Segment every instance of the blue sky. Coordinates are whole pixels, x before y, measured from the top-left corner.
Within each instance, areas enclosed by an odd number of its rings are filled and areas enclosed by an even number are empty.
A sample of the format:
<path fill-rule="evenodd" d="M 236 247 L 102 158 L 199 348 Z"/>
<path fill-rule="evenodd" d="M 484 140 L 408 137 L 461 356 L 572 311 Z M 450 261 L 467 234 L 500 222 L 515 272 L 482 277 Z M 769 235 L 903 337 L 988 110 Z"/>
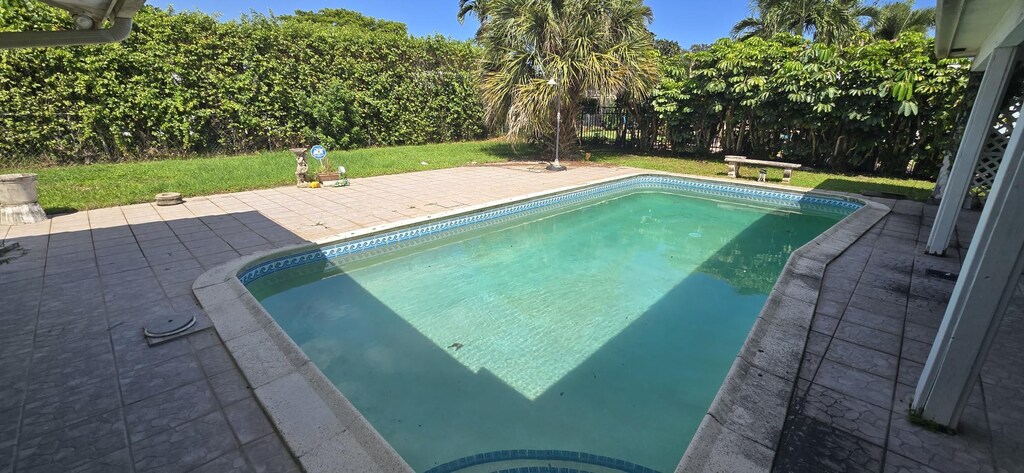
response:
<path fill-rule="evenodd" d="M 301 0 L 295 1 L 273 0 L 152 0 L 148 4 L 164 7 L 170 4 L 179 10 L 200 10 L 211 13 L 220 13 L 222 19 L 231 19 L 253 10 L 261 12 L 273 11 L 278 14 L 287 14 L 297 9 L 308 10 L 318 10 L 322 8 L 344 8 L 357 11 L 369 16 L 407 23 L 410 33 L 420 36 L 437 33 L 459 39 L 468 39 L 474 35 L 477 25 L 474 19 L 469 19 L 461 26 L 455 19 L 459 0 L 393 0 L 389 1 L 371 0 Z M 733 24 L 749 15 L 749 0 L 646 0 L 653 10 L 655 19 L 650 29 L 660 38 L 675 40 L 685 47 L 695 43 L 708 43 L 728 35 Z M 935 6 L 935 0 L 916 0 L 917 7 Z"/>

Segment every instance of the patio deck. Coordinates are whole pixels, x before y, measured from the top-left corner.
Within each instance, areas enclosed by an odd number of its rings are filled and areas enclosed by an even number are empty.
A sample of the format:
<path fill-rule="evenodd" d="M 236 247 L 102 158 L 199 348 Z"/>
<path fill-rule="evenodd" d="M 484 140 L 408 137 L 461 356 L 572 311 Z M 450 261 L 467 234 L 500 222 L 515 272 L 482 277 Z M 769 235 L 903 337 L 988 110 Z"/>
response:
<path fill-rule="evenodd" d="M 928 270 L 958 273 L 980 213 L 963 212 L 947 257 L 926 256 L 923 251 L 937 207 L 914 202 L 874 199 L 892 207 L 892 212 L 838 258 L 827 266 L 801 369 L 774 464 L 774 472 L 864 471 L 869 472 L 1024 472 L 1024 398 L 1024 379 L 1019 368 L 1024 361 L 1024 346 L 1020 343 L 1024 322 L 1024 294 L 1019 293 L 1003 321 L 956 436 L 930 431 L 909 423 L 906 416 L 917 383 L 955 283 L 929 274 Z"/>
<path fill-rule="evenodd" d="M 28 252 L 0 270 L 0 472 L 298 471 L 296 464 L 253 397 L 232 360 L 191 295 L 191 282 L 207 269 L 241 255 L 441 211 L 637 172 L 630 168 L 576 167 L 565 173 L 536 173 L 524 166 L 481 166 L 360 179 L 347 188 L 314 190 L 282 188 L 189 199 L 183 206 L 163 207 L 143 204 L 62 215 L 38 225 L 0 228 L 0 239 L 20 243 Z M 909 202 L 887 202 L 895 211 L 828 267 L 802 370 L 774 466 L 777 471 L 1019 471 L 1022 467 L 1021 390 L 1024 384 L 1014 367 L 1024 363 L 1024 351 L 1011 340 L 1024 329 L 1024 316 L 1008 314 L 979 390 L 959 437 L 933 433 L 907 424 L 903 412 L 953 283 L 924 276 L 925 268 L 957 271 L 959 260 L 924 256 L 920 244 L 935 208 Z M 144 324 L 173 312 L 195 312 L 201 321 L 197 333 L 149 348 L 140 333 Z"/>
<path fill-rule="evenodd" d="M 251 393 L 230 356 L 212 329 L 191 293 L 192 282 L 207 269 L 251 252 L 313 240 L 374 225 L 630 173 L 636 170 L 602 167 L 581 167 L 565 173 L 535 173 L 527 166 L 498 167 L 482 166 L 359 179 L 351 187 L 318 189 L 281 188 L 188 199 L 184 205 L 166 207 L 142 204 L 61 215 L 40 224 L 0 228 L 0 239 L 19 244 L 28 252 L 0 270 L 0 472 L 118 472 L 179 471 L 283 473 L 299 469 Z M 142 327 L 165 314 L 191 311 L 199 315 L 198 333 L 149 348 L 142 335 Z"/>

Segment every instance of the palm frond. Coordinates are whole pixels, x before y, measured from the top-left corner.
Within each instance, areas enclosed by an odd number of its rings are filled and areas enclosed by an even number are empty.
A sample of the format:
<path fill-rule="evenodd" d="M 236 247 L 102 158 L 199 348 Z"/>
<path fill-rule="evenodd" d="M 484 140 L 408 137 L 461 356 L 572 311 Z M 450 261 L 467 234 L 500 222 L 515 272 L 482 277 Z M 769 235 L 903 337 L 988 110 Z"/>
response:
<path fill-rule="evenodd" d="M 484 48 L 482 89 L 486 118 L 490 126 L 506 128 L 508 136 L 523 139 L 535 139 L 553 134 L 556 103 L 561 103 L 563 116 L 574 116 L 582 99 L 589 95 L 613 97 L 626 93 L 639 98 L 647 97 L 657 82 L 659 71 L 653 36 L 646 27 L 653 18 L 652 11 L 640 0 L 489 0 L 487 28 L 479 39 Z M 563 120 L 563 126 L 574 127 L 575 120 Z M 557 85 L 553 87 L 547 81 L 553 78 Z"/>

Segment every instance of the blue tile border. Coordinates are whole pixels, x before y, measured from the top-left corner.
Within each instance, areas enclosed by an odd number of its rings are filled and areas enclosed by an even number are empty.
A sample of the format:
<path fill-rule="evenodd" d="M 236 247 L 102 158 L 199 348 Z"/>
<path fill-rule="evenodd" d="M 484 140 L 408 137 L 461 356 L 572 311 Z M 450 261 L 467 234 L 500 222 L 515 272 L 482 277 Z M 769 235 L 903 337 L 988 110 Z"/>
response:
<path fill-rule="evenodd" d="M 581 470 L 573 468 L 558 467 L 540 466 L 535 466 L 533 467 L 515 467 L 506 469 L 498 470 L 492 473 L 592 473 L 586 470 Z"/>
<path fill-rule="evenodd" d="M 579 452 L 560 450 L 545 450 L 521 449 L 519 450 L 505 450 L 482 453 L 457 459 L 429 469 L 424 473 L 453 473 L 466 468 L 489 463 L 527 460 L 532 461 L 562 461 L 614 469 L 624 473 L 658 473 L 657 471 L 634 463 L 615 458 Z M 559 472 L 567 471 L 584 473 L 586 470 L 564 467 L 553 467 L 530 466 L 526 467 L 512 467 L 500 470 L 502 472 Z"/>
<path fill-rule="evenodd" d="M 342 256 L 358 254 L 371 256 L 380 252 L 372 250 L 401 248 L 413 240 L 420 242 L 448 236 L 477 228 L 484 223 L 490 225 L 533 213 L 575 204 L 587 199 L 619 191 L 650 189 L 679 190 L 717 197 L 724 197 L 800 210 L 814 210 L 846 215 L 858 209 L 864 204 L 839 198 L 730 185 L 658 175 L 642 175 L 552 196 L 511 204 L 488 210 L 426 223 L 420 225 L 349 241 L 326 245 L 314 250 L 279 257 L 244 268 L 237 275 L 242 284 L 247 285 L 269 274 L 312 263 L 332 260 Z"/>

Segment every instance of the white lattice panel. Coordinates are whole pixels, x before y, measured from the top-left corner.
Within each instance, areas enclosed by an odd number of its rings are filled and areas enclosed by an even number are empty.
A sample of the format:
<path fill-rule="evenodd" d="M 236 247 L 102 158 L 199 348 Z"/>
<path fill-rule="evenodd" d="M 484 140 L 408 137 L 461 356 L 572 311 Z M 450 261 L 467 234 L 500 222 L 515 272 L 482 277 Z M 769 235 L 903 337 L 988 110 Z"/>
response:
<path fill-rule="evenodd" d="M 998 114 L 994 121 L 992 129 L 979 157 L 972 184 L 973 189 L 978 190 L 991 188 L 999 168 L 1004 153 L 1013 130 L 1015 121 L 1019 118 L 1022 102 L 1022 96 L 1017 95 L 1005 98 L 1005 108 Z"/>
<path fill-rule="evenodd" d="M 993 132 L 986 142 L 980 155 L 973 179 L 972 187 L 990 187 L 993 183 L 998 170 L 1009 139 L 1009 133 Z"/>

